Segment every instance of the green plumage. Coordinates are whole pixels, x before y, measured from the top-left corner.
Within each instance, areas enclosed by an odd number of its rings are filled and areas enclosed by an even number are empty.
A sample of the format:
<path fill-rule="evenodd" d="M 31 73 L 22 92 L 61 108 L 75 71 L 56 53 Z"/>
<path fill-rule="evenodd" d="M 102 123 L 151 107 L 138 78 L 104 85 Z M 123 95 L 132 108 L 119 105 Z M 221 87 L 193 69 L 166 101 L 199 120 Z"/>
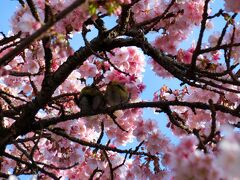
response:
<path fill-rule="evenodd" d="M 101 109 L 105 107 L 105 100 L 103 95 L 101 91 L 95 86 L 87 86 L 83 88 L 80 94 L 78 101 L 78 105 L 80 108 L 82 113 L 83 112 L 92 112 Z"/>
<path fill-rule="evenodd" d="M 110 82 L 107 87 L 105 94 L 105 98 L 108 105 L 113 106 L 120 104 L 122 104 L 128 102 L 129 98 L 129 93 L 126 88 L 126 87 L 119 83 L 115 81 L 111 82 Z"/>

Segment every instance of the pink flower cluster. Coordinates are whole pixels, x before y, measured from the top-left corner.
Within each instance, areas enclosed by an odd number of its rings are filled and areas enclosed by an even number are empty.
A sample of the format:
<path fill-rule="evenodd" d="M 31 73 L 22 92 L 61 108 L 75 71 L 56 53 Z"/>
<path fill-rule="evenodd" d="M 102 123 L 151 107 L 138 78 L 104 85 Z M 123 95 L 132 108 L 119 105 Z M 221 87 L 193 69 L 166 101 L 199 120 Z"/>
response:
<path fill-rule="evenodd" d="M 96 76 L 99 72 L 96 65 L 92 62 L 91 62 L 88 60 L 84 61 L 84 62 L 82 66 L 80 66 L 79 70 L 80 76 L 81 74 L 81 78 L 86 78 L 84 79 L 91 78 L 92 78 Z"/>
<path fill-rule="evenodd" d="M 163 162 L 166 167 L 170 168 L 171 174 L 171 178 L 170 179 L 182 180 L 183 179 L 194 179 L 198 180 L 205 179 L 221 179 L 221 177 L 215 163 L 214 162 L 214 155 L 210 153 L 208 154 L 204 154 L 203 152 L 196 149 L 197 147 L 198 140 L 193 136 L 182 137 L 180 144 L 176 147 L 173 147 L 169 152 L 165 154 L 163 158 Z"/>
<path fill-rule="evenodd" d="M 112 67 L 107 70 L 104 75 L 104 80 L 106 84 L 112 81 L 116 81 L 124 84 L 128 90 L 131 96 L 131 100 L 136 100 L 145 87 L 143 83 L 142 82 L 142 74 L 144 71 L 145 64 L 144 60 L 145 58 L 142 52 L 139 48 L 133 47 L 126 47 L 128 48 L 123 47 L 123 48 L 116 49 L 112 52 L 114 52 L 114 56 L 110 55 L 110 61 L 119 69 L 115 69 Z M 107 63 L 104 63 L 105 67 L 110 67 L 111 65 Z M 128 74 L 128 75 L 122 73 L 121 71 L 122 71 Z"/>
<path fill-rule="evenodd" d="M 213 100 L 213 103 L 224 105 L 227 107 L 232 108 L 236 108 L 236 105 L 239 104 L 240 99 L 239 98 L 239 94 L 227 92 L 224 96 L 219 96 L 219 94 L 209 91 L 191 87 L 188 92 L 190 93 L 184 95 L 182 100 L 188 102 L 201 102 L 208 103 L 209 99 Z M 189 108 L 177 106 L 176 107 L 172 107 L 172 111 L 173 109 L 180 117 L 184 119 L 184 123 L 191 128 L 201 129 L 200 133 L 201 133 L 206 136 L 208 136 L 211 130 L 211 124 L 212 120 L 211 117 L 211 113 L 212 112 L 198 109 L 196 109 L 196 114 Z M 240 119 L 229 114 L 220 112 L 217 112 L 216 115 L 217 120 L 216 124 L 216 128 L 219 129 L 220 125 L 222 125 L 226 124 L 230 122 L 233 123 L 237 123 Z M 178 128 L 174 126 L 169 125 L 175 134 L 180 136 L 184 134 L 183 131 Z"/>
<path fill-rule="evenodd" d="M 169 147 L 170 143 L 169 139 L 158 130 L 157 122 L 151 119 L 146 121 L 142 119 L 136 122 L 136 126 L 137 128 L 133 131 L 133 135 L 136 137 L 139 142 L 143 141 L 145 142 L 144 144 L 146 148 L 146 150 L 152 154 L 158 154 L 167 152 L 167 151 Z"/>
<path fill-rule="evenodd" d="M 237 168 L 240 164 L 240 136 L 239 132 L 234 132 L 232 128 L 231 130 L 231 127 L 225 127 L 221 130 L 225 133 L 225 136 L 221 142 L 220 142 L 217 156 L 215 160 L 216 163 L 219 167 L 221 175 L 227 179 L 236 179 L 240 177 L 240 173 L 238 168 Z"/>
<path fill-rule="evenodd" d="M 188 1 L 180 2 L 174 5 L 170 10 L 176 13 L 176 16 L 160 21 L 153 29 L 159 30 L 164 29 L 163 33 L 155 38 L 153 45 L 158 49 L 172 55 L 177 55 L 177 60 L 181 62 L 188 63 L 188 65 L 191 61 L 192 53 L 194 49 L 193 47 L 187 50 L 182 50 L 184 49 L 177 50 L 179 45 L 182 41 L 187 39 L 187 38 L 194 26 L 196 26 L 200 24 L 202 17 L 204 2 L 203 0 L 196 0 L 194 1 Z M 156 6 L 151 6 L 153 2 L 145 0 L 138 4 L 135 8 L 137 9 L 136 13 L 136 17 L 140 17 L 143 19 L 135 19 L 141 22 L 152 18 L 163 13 L 162 10 L 167 7 L 168 4 L 164 1 L 154 1 L 160 5 Z M 153 60 L 152 65 L 153 65 L 153 69 L 156 73 L 158 75 L 162 77 L 170 77 L 172 76 L 158 64 Z M 157 8 L 161 6 L 165 6 L 162 8 Z M 179 12 L 181 10 L 184 12 Z M 156 8 L 149 8 L 154 7 Z"/>
<path fill-rule="evenodd" d="M 240 176 L 239 171 L 237 167 L 240 165 L 240 158 L 239 156 L 240 148 L 239 144 L 240 140 L 239 132 L 235 132 L 231 129 L 227 128 L 228 130 L 224 130 L 221 132 L 225 132 L 225 136 L 218 146 L 213 149 L 208 149 L 209 153 L 205 154 L 197 149 L 198 141 L 195 136 L 186 136 L 182 137 L 180 144 L 174 147 L 163 156 L 163 165 L 167 167 L 171 172 L 171 178 L 176 179 L 212 179 L 234 179 Z"/>
<path fill-rule="evenodd" d="M 240 1 L 236 0 L 225 0 L 225 7 L 226 11 L 235 12 L 235 13 L 240 12 Z"/>
<path fill-rule="evenodd" d="M 31 34 L 41 27 L 41 23 L 45 22 L 44 21 L 44 13 L 45 5 L 44 1 L 35 1 L 36 5 L 38 14 L 39 14 L 40 22 L 39 22 L 33 17 L 29 8 L 19 8 L 18 12 L 17 10 L 15 14 L 15 15 L 12 19 L 13 32 L 17 34 L 20 30 L 22 32 L 21 37 L 25 37 Z M 59 22 L 53 27 L 55 27 L 54 31 L 65 35 L 74 31 L 80 31 L 82 27 L 84 20 L 85 20 L 89 17 L 88 10 L 88 5 L 86 2 L 85 4 L 74 10 L 65 18 Z M 53 19 L 57 14 L 70 5 L 75 1 L 71 0 L 67 1 L 63 0 L 65 1 L 49 1 L 49 5 L 51 6 L 52 13 L 51 17 L 52 16 Z M 53 30 L 50 32 L 54 34 Z"/>
<path fill-rule="evenodd" d="M 235 64 L 240 63 L 240 48 L 237 46 L 232 48 L 231 57 L 235 60 L 234 63 Z M 232 43 L 238 43 L 240 40 L 240 26 L 237 22 L 236 24 L 236 28 L 234 34 L 235 32 L 234 37 L 234 42 Z M 233 29 L 231 27 L 231 29 L 227 34 L 224 39 L 225 41 L 226 42 L 230 44 L 231 42 L 231 38 L 233 33 Z"/>
<path fill-rule="evenodd" d="M 194 26 L 196 26 L 200 24 L 202 17 L 204 2 L 203 0 L 197 0 L 195 1 L 188 1 L 184 3 L 179 4 L 175 4 L 170 10 L 176 13 L 176 17 L 169 18 L 160 22 L 155 28 L 158 29 L 162 29 L 162 28 L 166 30 L 166 32 L 162 33 L 162 35 L 156 38 L 154 42 L 155 47 L 160 49 L 161 50 L 170 54 L 175 55 L 177 52 L 177 48 L 180 43 L 187 38 Z M 183 10 L 183 13 L 179 13 L 178 10 Z M 163 8 L 157 8 L 156 11 L 161 11 L 159 10 Z M 163 12 L 159 12 L 160 15 Z"/>
<path fill-rule="evenodd" d="M 183 130 L 174 126 L 170 121 L 167 125 L 182 141 L 177 145 L 173 145 L 167 137 L 159 130 L 157 122 L 151 119 L 144 120 L 142 116 L 143 110 L 137 108 L 114 112 L 118 125 L 107 115 L 99 115 L 63 122 L 49 128 L 57 128 L 76 138 L 91 143 L 95 143 L 101 134 L 101 123 L 104 122 L 104 138 L 112 139 L 108 147 L 125 146 L 136 138 L 137 142 L 144 142 L 141 147 L 141 151 L 156 155 L 155 159 L 147 158 L 143 159 L 139 156 L 134 156 L 120 167 L 119 165 L 124 161 L 124 157 L 115 152 L 99 150 L 95 152 L 93 147 L 83 146 L 68 140 L 46 130 L 43 134 L 33 155 L 35 161 L 58 167 L 72 166 L 77 160 L 78 164 L 70 169 L 62 170 L 56 168 L 49 171 L 64 178 L 73 179 L 88 179 L 97 167 L 103 171 L 96 174 L 94 178 L 109 179 L 110 169 L 105 153 L 107 153 L 113 167 L 118 167 L 114 172 L 114 179 L 120 180 L 124 179 L 131 180 L 138 179 L 143 180 L 174 179 L 178 180 L 187 179 L 237 179 L 240 175 L 239 171 L 240 163 L 240 133 L 230 130 L 224 134 L 220 126 L 230 123 L 238 123 L 240 119 L 229 114 L 216 111 L 216 131 L 219 131 L 218 137 L 219 145 L 212 143 L 206 145 L 208 155 L 197 149 L 199 141 L 195 136 L 186 136 Z M 104 92 L 108 83 L 114 81 L 124 84 L 130 94 L 130 102 L 140 101 L 140 95 L 146 86 L 142 83 L 145 64 L 143 51 L 135 47 L 124 47 L 114 49 L 111 53 L 107 53 L 108 58 L 102 59 L 92 56 L 87 59 L 79 68 L 72 72 L 69 76 L 56 90 L 53 96 L 57 96 L 66 93 L 79 93 L 84 86 L 79 79 L 84 78 L 87 82 L 100 78 L 101 82 L 96 85 Z M 9 104 L 0 98 L 1 109 L 8 110 L 10 105 L 19 106 L 26 102 L 31 101 L 41 89 L 45 69 L 44 54 L 44 48 L 41 42 L 36 41 L 5 66 L 0 69 L 0 90 L 12 95 L 9 99 L 13 101 Z M 190 64 L 195 46 L 193 46 L 186 50 L 178 47 L 181 42 L 187 38 L 194 26 L 200 25 L 205 0 L 177 0 L 177 3 L 169 9 L 175 16 L 167 18 L 156 24 L 152 30 L 164 32 L 152 42 L 154 47 L 168 54 L 174 55 L 179 63 Z M 84 21 L 89 17 L 88 8 L 89 0 L 83 5 L 76 9 L 68 16 L 54 26 L 48 33 L 56 35 L 56 39 L 52 40 L 47 46 L 51 47 L 53 57 L 51 67 L 51 72 L 55 72 L 73 52 L 68 43 L 68 34 L 75 31 L 81 31 Z M 213 103 L 223 105 L 234 110 L 240 103 L 240 94 L 222 91 L 224 95 L 220 95 L 210 91 L 186 87 L 181 90 L 170 90 L 166 85 L 154 94 L 154 101 L 174 101 L 199 102 L 208 103 L 210 98 Z M 192 129 L 199 129 L 200 137 L 206 137 L 210 134 L 212 125 L 211 111 L 197 109 L 195 110 L 185 107 L 175 106 L 171 108 L 173 114 L 182 118 L 184 125 Z M 41 23 L 35 19 L 28 8 L 21 8 L 17 11 L 12 19 L 13 33 L 22 32 L 21 37 L 26 38 L 40 28 L 44 15 L 45 2 L 41 0 L 35 0 Z M 162 0 L 156 1 L 142 0 L 133 7 L 134 18 L 139 23 L 153 18 L 162 14 L 170 1 Z M 212 67 L 211 71 L 221 72 L 224 68 L 217 63 L 221 55 L 219 51 L 214 51 L 198 57 L 197 64 L 199 68 L 206 69 L 207 65 Z M 61 113 L 58 106 L 54 107 L 46 106 L 37 113 L 36 119 L 58 117 Z M 55 15 L 71 4 L 75 0 L 49 0 L 49 4 L 52 8 L 52 13 Z M 72 99 L 61 102 L 66 113 L 78 113 L 79 109 Z M 6 158 L 1 158 L 1 172 L 6 173 L 18 165 L 13 161 Z M 153 70 L 161 77 L 172 77 L 169 73 L 155 61 L 151 61 Z M 227 11 L 239 12 L 240 8 L 239 1 L 225 0 L 225 7 Z M 10 146 L 6 151 L 24 160 L 28 159 L 14 146 Z M 219 34 L 215 33 L 209 37 L 208 46 L 213 47 L 218 43 Z M 237 63 L 240 58 L 240 47 L 232 47 L 232 56 Z M 13 123 L 13 119 L 4 117 L 3 124 L 7 128 Z M 240 29 L 237 25 L 234 43 L 240 41 Z M 225 35 L 224 42 L 229 42 L 232 30 Z M 30 150 L 35 144 L 30 141 L 24 144 Z M 119 3 L 129 4 L 132 0 L 118 0 Z M 0 52 L 0 57 L 4 56 L 10 49 Z M 31 139 L 35 134 L 30 133 L 24 136 Z M 240 90 L 239 86 L 231 86 L 232 89 Z M 45 136 L 43 135 L 51 135 L 51 139 Z M 25 168 L 23 164 L 19 167 L 21 169 Z M 49 177 L 42 176 L 41 179 L 46 179 Z M 221 84 L 225 87 L 230 87 L 226 84 Z M 126 132 L 118 127 L 121 126 Z M 100 6 L 99 11 L 103 11 Z"/>
<path fill-rule="evenodd" d="M 130 110 L 118 111 L 113 114 L 117 117 L 116 119 L 117 123 L 126 131 L 121 130 L 112 120 L 111 118 L 104 119 L 104 122 L 106 126 L 106 131 L 108 138 L 113 140 L 114 145 L 118 145 L 117 146 L 121 145 L 125 145 L 130 142 L 134 139 L 134 130 L 138 128 L 136 125 L 136 121 L 137 123 L 141 117 L 142 111 L 141 109 L 131 109 L 133 110 Z"/>
<path fill-rule="evenodd" d="M 16 11 L 14 16 L 13 16 L 11 24 L 12 24 L 12 29 L 14 34 L 18 34 L 16 33 L 21 32 L 21 37 L 25 37 L 30 35 L 35 32 L 35 31 L 41 27 L 41 23 L 36 20 L 32 15 L 29 9 L 27 8 L 22 8 L 17 11 Z"/>

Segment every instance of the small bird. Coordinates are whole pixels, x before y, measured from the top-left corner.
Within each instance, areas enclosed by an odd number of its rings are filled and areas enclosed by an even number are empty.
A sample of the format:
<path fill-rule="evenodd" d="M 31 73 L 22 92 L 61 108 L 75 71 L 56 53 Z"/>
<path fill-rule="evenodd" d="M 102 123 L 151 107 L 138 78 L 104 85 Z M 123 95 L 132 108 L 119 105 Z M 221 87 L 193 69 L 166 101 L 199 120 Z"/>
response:
<path fill-rule="evenodd" d="M 129 97 L 130 97 L 129 93 L 125 86 L 118 82 L 115 81 L 111 81 L 107 86 L 107 88 L 105 94 L 105 99 L 107 104 L 111 106 L 115 106 L 116 105 L 125 103 L 129 101 Z"/>
<path fill-rule="evenodd" d="M 101 109 L 105 107 L 105 102 L 104 95 L 102 93 L 96 86 L 92 85 L 91 86 L 87 86 L 85 87 L 81 90 L 79 98 L 76 100 L 76 104 L 78 105 L 81 110 L 81 112 L 92 112 Z"/>

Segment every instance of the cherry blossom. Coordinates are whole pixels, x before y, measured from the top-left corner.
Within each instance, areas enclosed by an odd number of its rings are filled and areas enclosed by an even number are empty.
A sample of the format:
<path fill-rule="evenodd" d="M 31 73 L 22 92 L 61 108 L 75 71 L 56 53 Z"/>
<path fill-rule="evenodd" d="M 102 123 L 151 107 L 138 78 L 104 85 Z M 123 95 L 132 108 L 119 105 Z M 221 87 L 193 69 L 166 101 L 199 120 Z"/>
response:
<path fill-rule="evenodd" d="M 225 9 L 228 11 L 235 12 L 239 12 L 240 10 L 240 2 L 238 1 L 229 0 L 225 0 Z"/>
<path fill-rule="evenodd" d="M 225 179 L 238 179 L 240 162 L 239 107 L 240 102 L 239 71 L 240 48 L 239 13 L 240 5 L 238 1 L 229 0 L 215 7 L 217 1 L 191 0 L 157 0 L 115 0 L 97 1 L 51 0 L 47 1 L 35 0 L 31 1 L 18 1 L 19 5 L 11 19 L 11 29 L 7 35 L 1 31 L 0 42 L 0 126 L 0 178 L 16 179 L 21 175 L 31 175 L 33 179 L 95 179 L 140 180 Z M 103 102 L 100 108 L 84 112 L 79 104 L 86 86 L 95 87 Z M 112 82 L 118 82 L 120 89 L 128 90 L 129 96 L 126 102 L 111 106 L 107 103 L 106 92 Z M 85 106 L 95 103 L 97 95 L 87 92 Z M 73 46 L 71 39 L 75 40 L 80 35 L 84 41 Z M 151 70 L 158 79 L 154 77 L 147 82 L 145 78 Z M 154 117 L 148 117 L 147 107 L 154 111 Z M 221 29 L 215 21 L 221 20 L 225 26 Z M 178 79 L 173 85 L 167 78 Z M 154 93 L 147 92 L 154 89 Z M 162 84 L 162 78 L 166 78 Z"/>

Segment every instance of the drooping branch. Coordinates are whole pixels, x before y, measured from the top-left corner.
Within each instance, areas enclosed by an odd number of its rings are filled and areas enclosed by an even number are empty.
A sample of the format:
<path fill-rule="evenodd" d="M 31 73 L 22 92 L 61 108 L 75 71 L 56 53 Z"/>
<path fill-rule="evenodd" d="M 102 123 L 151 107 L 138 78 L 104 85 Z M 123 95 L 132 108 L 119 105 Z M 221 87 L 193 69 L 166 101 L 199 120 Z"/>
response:
<path fill-rule="evenodd" d="M 147 34 L 153 27 L 163 19 L 164 19 L 173 5 L 175 4 L 176 0 L 172 0 L 162 14 L 160 14 L 160 15 L 148 20 L 144 21 L 135 25 L 137 26 L 135 27 L 144 28 L 144 32 Z"/>
<path fill-rule="evenodd" d="M 45 63 L 45 76 L 46 78 L 49 74 L 50 76 L 51 71 L 52 57 L 53 57 L 51 47 L 50 49 L 51 41 L 50 43 L 51 39 L 50 36 L 45 36 L 42 40 L 44 52 L 45 56 L 44 55 Z M 50 21 L 52 21 L 53 17 L 52 17 L 53 15 L 51 13 L 51 9 L 48 3 L 48 1 L 46 1 L 45 4 L 45 17 L 44 22 L 47 23 Z"/>
<path fill-rule="evenodd" d="M 114 172 L 112 164 L 110 160 L 106 151 L 107 150 L 104 150 L 102 151 L 104 155 L 107 160 L 110 172 L 110 179 L 113 180 L 114 178 Z"/>
<path fill-rule="evenodd" d="M 73 142 L 75 142 L 84 146 L 95 148 L 96 148 L 107 151 L 111 151 L 116 152 L 122 154 L 139 155 L 148 156 L 146 157 L 153 158 L 154 156 L 148 153 L 140 151 L 134 151 L 130 149 L 129 150 L 127 149 L 124 150 L 116 148 L 117 147 L 111 147 L 107 145 L 97 144 L 99 143 L 88 142 L 71 136 L 62 131 L 58 131 L 57 129 L 53 129 L 50 131 L 69 140 Z"/>
<path fill-rule="evenodd" d="M 238 90 L 232 89 L 219 84 L 218 82 L 214 82 L 209 75 L 209 81 L 207 78 L 203 78 L 203 74 L 199 77 L 195 76 L 193 82 L 192 77 L 189 73 L 190 66 L 186 66 L 185 64 L 177 62 L 177 61 L 169 56 L 165 55 L 158 50 L 153 47 L 147 40 L 143 41 L 142 39 L 140 40 L 136 38 L 133 40 L 135 41 L 135 45 L 142 49 L 143 50 L 145 54 L 149 55 L 156 62 L 170 73 L 175 77 L 182 81 L 182 82 L 198 88 L 205 89 L 216 92 L 217 93 L 222 94 L 224 93 L 220 90 L 223 90 L 235 93 L 240 93 L 240 91 Z M 201 70 L 196 67 L 195 68 L 196 72 L 201 72 Z M 235 84 L 234 83 L 233 81 L 229 81 L 227 82 Z M 209 86 L 209 88 L 206 87 Z"/>
<path fill-rule="evenodd" d="M 9 52 L 1 58 L 0 59 L 0 66 L 8 64 L 12 59 L 20 53 L 26 48 L 30 45 L 41 36 L 57 22 L 62 19 L 76 8 L 85 2 L 85 0 L 76 0 L 75 2 L 55 16 L 55 18 L 50 21 L 49 21 L 38 30 L 35 32 L 30 36 L 26 38 L 15 48 Z"/>
<path fill-rule="evenodd" d="M 19 38 L 20 38 L 21 34 L 21 32 L 18 33 L 12 36 L 8 37 L 4 37 L 4 38 L 0 40 L 0 46 L 3 46 L 4 45 L 12 42 Z"/>
<path fill-rule="evenodd" d="M 209 102 L 211 113 L 212 122 L 211 127 L 211 131 L 207 138 L 205 139 L 204 144 L 206 144 L 211 141 L 212 141 L 212 140 L 216 134 L 216 120 L 217 122 L 216 117 L 216 110 L 212 100 L 210 98 Z"/>
<path fill-rule="evenodd" d="M 63 117 L 57 117 L 45 119 L 43 119 L 37 122 L 33 123 L 32 127 L 32 130 L 36 130 L 48 127 L 48 126 L 52 125 L 69 120 L 71 120 L 87 116 L 91 116 L 99 114 L 106 114 L 114 112 L 114 111 L 127 109 L 134 108 L 147 108 L 147 107 L 164 109 L 172 106 L 176 106 L 189 107 L 190 109 L 194 109 L 211 110 L 211 106 L 210 105 L 206 103 L 196 102 L 191 102 L 171 101 L 160 101 L 158 102 L 142 102 L 125 104 L 107 108 L 103 110 L 93 113 L 77 113 L 66 115 Z M 238 110 L 237 109 L 233 109 L 223 106 L 225 105 L 213 104 L 215 108 L 216 111 L 220 111 L 226 113 L 227 113 L 240 118 L 240 114 Z"/>
<path fill-rule="evenodd" d="M 26 0 L 27 3 L 34 18 L 39 22 L 40 20 L 37 10 L 33 1 L 31 0 Z"/>
<path fill-rule="evenodd" d="M 26 161 L 22 160 L 22 159 L 12 155 L 8 153 L 5 153 L 4 151 L 3 156 L 4 156 L 17 162 L 19 162 L 29 167 L 30 168 L 35 168 L 39 170 L 41 172 L 54 179 L 55 180 L 59 180 L 59 178 L 55 175 L 52 173 L 45 170 L 45 169 L 38 166 L 36 166 Z"/>
<path fill-rule="evenodd" d="M 205 0 L 204 10 L 203 11 L 201 25 L 200 31 L 196 47 L 193 53 L 191 65 L 190 73 L 193 73 L 195 71 L 197 58 L 199 54 L 200 49 L 201 51 L 202 42 L 204 34 L 205 28 L 206 30 L 206 25 L 208 17 L 208 7 L 210 0 Z"/>
<path fill-rule="evenodd" d="M 105 171 L 98 169 L 98 167 L 95 169 L 94 170 L 91 175 L 90 174 L 89 180 L 93 180 L 93 179 L 95 175 L 95 174 L 99 172 L 99 173 L 103 173 Z"/>

